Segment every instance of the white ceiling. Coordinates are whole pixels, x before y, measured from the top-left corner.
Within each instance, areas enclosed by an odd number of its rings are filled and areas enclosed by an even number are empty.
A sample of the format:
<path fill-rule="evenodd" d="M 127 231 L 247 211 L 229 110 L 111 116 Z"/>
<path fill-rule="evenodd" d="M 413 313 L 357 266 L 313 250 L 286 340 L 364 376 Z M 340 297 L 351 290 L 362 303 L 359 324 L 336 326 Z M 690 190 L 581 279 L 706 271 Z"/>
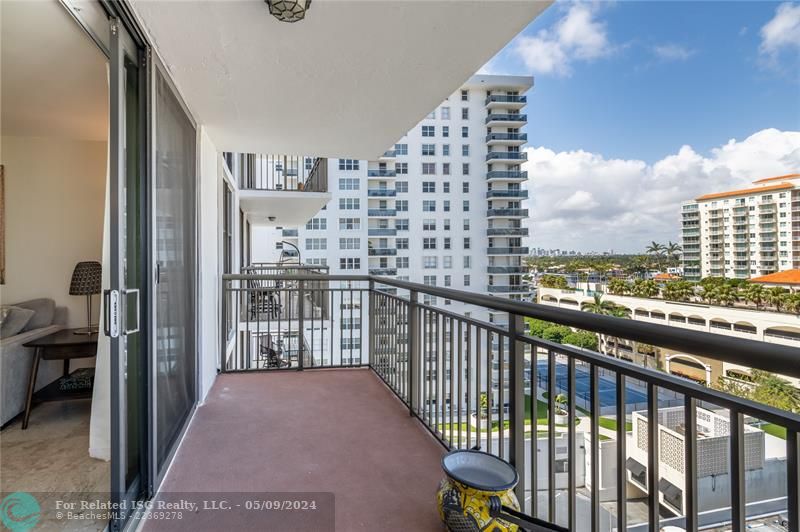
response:
<path fill-rule="evenodd" d="M 106 58 L 60 4 L 56 0 L 32 1 L 2 0 L 0 4 L 0 120 L 2 135 L 67 137 L 76 139 L 103 140 L 107 139 L 108 119 L 108 93 L 106 67 Z"/>
<path fill-rule="evenodd" d="M 150 34 L 196 119 L 207 126 L 218 149 L 225 151 L 302 154 L 370 159 L 380 154 L 467 79 L 549 5 L 550 1 L 504 0 L 314 0 L 305 20 L 293 24 L 281 23 L 271 16 L 263 0 L 133 0 L 134 9 Z"/>

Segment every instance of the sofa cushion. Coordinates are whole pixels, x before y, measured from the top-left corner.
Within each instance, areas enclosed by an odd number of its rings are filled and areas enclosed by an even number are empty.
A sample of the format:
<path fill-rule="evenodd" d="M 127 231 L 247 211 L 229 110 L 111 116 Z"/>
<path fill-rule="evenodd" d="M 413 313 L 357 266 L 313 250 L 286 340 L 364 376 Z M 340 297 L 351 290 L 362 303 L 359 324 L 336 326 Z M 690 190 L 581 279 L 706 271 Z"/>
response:
<path fill-rule="evenodd" d="M 32 319 L 35 313 L 33 310 L 14 306 L 4 307 L 5 318 L 0 326 L 0 338 L 7 338 L 19 334 Z"/>
<path fill-rule="evenodd" d="M 55 303 L 53 299 L 47 298 L 40 298 L 19 303 L 12 305 L 20 308 L 33 310 L 35 314 L 25 326 L 22 331 L 31 330 L 49 326 L 53 323 L 55 308 Z"/>

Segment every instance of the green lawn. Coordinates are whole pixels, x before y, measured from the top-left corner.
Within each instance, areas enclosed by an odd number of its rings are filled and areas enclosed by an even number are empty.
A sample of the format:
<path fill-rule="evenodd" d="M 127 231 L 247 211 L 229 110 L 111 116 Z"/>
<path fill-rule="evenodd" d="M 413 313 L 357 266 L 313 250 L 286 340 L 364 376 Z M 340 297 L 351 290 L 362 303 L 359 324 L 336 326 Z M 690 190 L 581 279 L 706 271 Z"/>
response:
<path fill-rule="evenodd" d="M 600 427 L 610 430 L 617 431 L 617 424 L 616 419 L 612 418 L 604 417 L 600 416 L 598 422 Z M 626 421 L 626 432 L 632 432 L 632 423 Z"/>
<path fill-rule="evenodd" d="M 785 427 L 780 426 L 773 424 L 767 423 L 769 424 L 763 424 L 760 428 L 765 432 L 771 435 L 785 440 L 787 436 L 787 431 Z"/>

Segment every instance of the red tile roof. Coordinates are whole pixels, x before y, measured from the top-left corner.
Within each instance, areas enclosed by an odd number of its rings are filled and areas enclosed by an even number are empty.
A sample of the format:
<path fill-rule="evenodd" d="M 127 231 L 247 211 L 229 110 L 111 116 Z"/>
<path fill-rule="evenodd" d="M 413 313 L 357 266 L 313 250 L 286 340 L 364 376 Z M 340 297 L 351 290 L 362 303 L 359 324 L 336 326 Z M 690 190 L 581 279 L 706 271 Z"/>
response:
<path fill-rule="evenodd" d="M 764 178 L 754 181 L 754 184 L 762 183 L 767 182 L 779 180 L 793 179 L 800 178 L 800 173 L 789 174 L 780 176 Z"/>
<path fill-rule="evenodd" d="M 717 193 L 708 194 L 701 196 L 695 199 L 699 201 L 728 197 L 746 195 L 757 193 L 788 189 L 794 188 L 795 185 L 787 182 L 778 184 L 749 188 Z"/>
<path fill-rule="evenodd" d="M 795 284 L 800 285 L 800 269 L 792 269 L 774 273 L 759 277 L 750 279 L 751 282 L 771 284 Z"/>

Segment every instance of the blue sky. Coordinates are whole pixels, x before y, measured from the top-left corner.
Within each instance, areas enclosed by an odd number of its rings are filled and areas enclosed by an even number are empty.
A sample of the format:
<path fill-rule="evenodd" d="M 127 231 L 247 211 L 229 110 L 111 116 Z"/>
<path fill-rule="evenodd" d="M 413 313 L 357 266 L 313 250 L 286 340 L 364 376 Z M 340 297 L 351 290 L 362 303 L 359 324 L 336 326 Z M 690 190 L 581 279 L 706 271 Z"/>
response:
<path fill-rule="evenodd" d="M 790 133 L 800 130 L 800 2 L 620 2 L 609 3 L 558 2 L 549 8 L 483 68 L 488 72 L 502 74 L 533 74 L 537 82 L 527 101 L 529 148 L 541 150 L 536 160 L 557 174 L 566 168 L 550 168 L 561 160 L 565 167 L 576 162 L 563 160 L 585 151 L 583 175 L 553 183 L 552 176 L 532 183 L 534 194 L 542 181 L 548 183 L 546 202 L 567 207 L 562 213 L 550 208 L 548 219 L 534 219 L 533 245 L 572 247 L 587 251 L 596 247 L 634 250 L 653 239 L 678 239 L 677 214 L 667 223 L 632 234 L 611 235 L 598 241 L 597 235 L 581 237 L 581 223 L 596 223 L 587 213 L 602 203 L 585 180 L 592 181 L 599 167 L 604 173 L 615 160 L 638 164 L 641 182 L 656 180 L 655 188 L 665 187 L 675 193 L 655 216 L 662 217 L 679 204 L 681 181 L 675 173 L 689 170 L 681 165 L 692 161 L 700 175 L 682 200 L 711 187 L 737 186 L 766 172 L 800 170 L 800 140 Z M 555 232 L 552 217 L 568 218 L 571 231 L 562 223 Z M 661 177 L 666 163 L 678 165 L 668 179 Z M 732 139 L 736 139 L 725 161 L 721 149 Z M 561 184 L 562 197 L 552 195 L 552 184 Z M 763 147 L 777 143 L 782 147 L 776 152 Z M 578 198 L 571 197 L 577 189 L 584 189 Z"/>

